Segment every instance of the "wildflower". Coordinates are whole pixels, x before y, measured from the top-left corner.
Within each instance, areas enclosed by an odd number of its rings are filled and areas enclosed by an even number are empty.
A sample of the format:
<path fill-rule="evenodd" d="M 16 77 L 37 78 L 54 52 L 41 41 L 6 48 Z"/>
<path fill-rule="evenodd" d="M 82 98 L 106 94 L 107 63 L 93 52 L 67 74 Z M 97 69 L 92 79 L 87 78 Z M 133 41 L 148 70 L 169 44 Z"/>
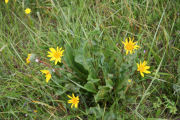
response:
<path fill-rule="evenodd" d="M 5 0 L 6 5 L 9 1 L 10 0 Z"/>
<path fill-rule="evenodd" d="M 51 74 L 49 70 L 41 70 L 42 73 L 45 74 L 46 80 L 47 84 L 48 82 L 51 78 Z"/>
<path fill-rule="evenodd" d="M 55 66 L 57 63 L 58 62 L 62 63 L 61 62 L 61 58 L 63 55 L 64 50 L 61 48 L 57 47 L 56 51 L 54 48 L 49 48 L 50 51 L 48 51 L 49 56 L 48 54 L 47 57 L 51 57 L 50 61 L 55 61 Z"/>
<path fill-rule="evenodd" d="M 146 50 L 144 50 L 144 53 L 146 53 Z"/>
<path fill-rule="evenodd" d="M 34 114 L 35 113 L 39 112 L 37 110 L 33 110 Z"/>
<path fill-rule="evenodd" d="M 28 54 L 28 57 L 26 59 L 26 63 L 29 64 L 30 62 L 31 54 Z"/>
<path fill-rule="evenodd" d="M 130 79 L 128 79 L 128 82 L 131 83 L 133 81 Z"/>
<path fill-rule="evenodd" d="M 36 57 L 36 55 L 32 53 L 30 55 L 29 53 L 26 59 L 26 63 L 28 64 L 32 61 L 35 61 Z"/>
<path fill-rule="evenodd" d="M 34 61 L 38 63 L 39 61 L 39 59 L 34 59 L 36 60 Z"/>
<path fill-rule="evenodd" d="M 142 64 L 141 62 L 141 60 L 139 65 L 137 62 L 137 68 L 138 66 L 137 71 L 139 71 L 142 77 L 144 77 L 144 73 L 145 73 L 149 74 L 150 72 L 151 71 L 146 70 L 150 68 L 150 66 L 146 66 L 147 62 L 145 60 Z"/>
<path fill-rule="evenodd" d="M 79 100 L 79 96 L 75 97 L 73 93 L 72 96 L 72 97 L 68 95 L 68 97 L 72 100 L 68 100 L 68 103 L 72 103 L 71 108 L 74 106 L 76 109 L 78 106 Z"/>
<path fill-rule="evenodd" d="M 131 55 L 134 51 L 134 50 L 139 48 L 141 46 L 136 45 L 137 42 L 133 42 L 134 38 L 132 40 L 130 37 L 127 39 L 126 37 L 125 43 L 123 40 L 122 43 L 124 44 L 124 48 L 126 51 L 126 55 L 130 52 Z M 129 39 L 129 42 L 128 40 Z"/>
<path fill-rule="evenodd" d="M 25 11 L 26 14 L 30 14 L 31 13 L 31 9 L 30 8 L 26 8 Z"/>

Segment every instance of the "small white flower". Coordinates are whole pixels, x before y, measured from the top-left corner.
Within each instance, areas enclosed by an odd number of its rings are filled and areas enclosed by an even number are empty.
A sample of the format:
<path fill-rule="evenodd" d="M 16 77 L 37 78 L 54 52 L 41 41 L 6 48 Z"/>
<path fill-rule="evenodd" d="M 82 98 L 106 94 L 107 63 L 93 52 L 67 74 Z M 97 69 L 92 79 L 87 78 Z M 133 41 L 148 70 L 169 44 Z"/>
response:
<path fill-rule="evenodd" d="M 39 59 L 34 59 L 36 60 L 34 61 L 38 63 L 39 61 Z"/>

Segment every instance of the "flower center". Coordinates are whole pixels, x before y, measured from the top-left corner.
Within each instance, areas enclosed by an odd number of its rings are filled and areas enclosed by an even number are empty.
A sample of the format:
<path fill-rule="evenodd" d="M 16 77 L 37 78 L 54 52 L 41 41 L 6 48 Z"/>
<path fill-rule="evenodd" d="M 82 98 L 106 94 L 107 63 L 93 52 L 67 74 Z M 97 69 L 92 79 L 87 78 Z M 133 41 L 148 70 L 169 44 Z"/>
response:
<path fill-rule="evenodd" d="M 75 97 L 74 99 L 73 97 L 72 102 L 74 104 L 78 103 L 78 101 Z"/>
<path fill-rule="evenodd" d="M 126 49 L 129 50 L 133 50 L 134 49 L 134 45 L 131 43 L 129 43 L 126 45 Z"/>
<path fill-rule="evenodd" d="M 61 54 L 60 52 L 56 52 L 55 51 L 54 56 L 56 59 L 60 58 Z"/>
<path fill-rule="evenodd" d="M 140 72 L 143 72 L 144 70 L 144 66 L 140 66 L 139 69 Z"/>

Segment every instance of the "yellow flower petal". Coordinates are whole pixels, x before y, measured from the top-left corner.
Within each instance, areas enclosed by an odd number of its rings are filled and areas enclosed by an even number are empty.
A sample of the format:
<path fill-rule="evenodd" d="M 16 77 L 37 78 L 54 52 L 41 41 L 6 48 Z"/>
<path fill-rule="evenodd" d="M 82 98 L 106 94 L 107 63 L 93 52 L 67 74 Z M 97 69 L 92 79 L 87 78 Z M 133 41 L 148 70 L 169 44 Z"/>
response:
<path fill-rule="evenodd" d="M 146 73 L 148 74 L 152 72 L 146 70 L 146 71 L 143 72 Z"/>
<path fill-rule="evenodd" d="M 28 57 L 26 59 L 26 63 L 29 64 L 30 63 L 31 55 L 32 54 L 28 54 Z"/>
<path fill-rule="evenodd" d="M 128 55 L 128 51 L 126 51 L 126 55 Z"/>
<path fill-rule="evenodd" d="M 72 97 L 75 98 L 74 94 L 72 92 Z"/>
<path fill-rule="evenodd" d="M 71 108 L 73 108 L 74 103 L 73 105 L 72 103 Z"/>
<path fill-rule="evenodd" d="M 132 54 L 132 50 L 130 50 L 130 54 Z"/>
<path fill-rule="evenodd" d="M 66 95 L 71 99 L 73 98 L 69 95 Z"/>
<path fill-rule="evenodd" d="M 50 70 L 40 70 L 42 73 L 47 74 L 49 71 Z"/>
<path fill-rule="evenodd" d="M 52 53 L 57 51 L 53 48 L 49 48 L 49 49 Z"/>
<path fill-rule="evenodd" d="M 48 83 L 51 78 L 51 74 L 50 73 L 46 75 L 46 82 Z"/>
<path fill-rule="evenodd" d="M 143 72 L 140 72 L 141 76 L 144 77 L 144 76 Z"/>
<path fill-rule="evenodd" d="M 79 107 L 78 106 L 77 102 L 75 105 L 75 108 Z"/>
<path fill-rule="evenodd" d="M 68 100 L 68 103 L 72 103 L 72 100 Z"/>
<path fill-rule="evenodd" d="M 145 69 L 149 69 L 151 67 L 149 66 L 145 66 Z"/>
<path fill-rule="evenodd" d="M 44 75 L 45 73 L 46 80 L 47 84 L 51 78 L 51 74 L 49 70 L 40 70 Z"/>
<path fill-rule="evenodd" d="M 137 62 L 137 66 L 139 69 L 139 64 Z"/>

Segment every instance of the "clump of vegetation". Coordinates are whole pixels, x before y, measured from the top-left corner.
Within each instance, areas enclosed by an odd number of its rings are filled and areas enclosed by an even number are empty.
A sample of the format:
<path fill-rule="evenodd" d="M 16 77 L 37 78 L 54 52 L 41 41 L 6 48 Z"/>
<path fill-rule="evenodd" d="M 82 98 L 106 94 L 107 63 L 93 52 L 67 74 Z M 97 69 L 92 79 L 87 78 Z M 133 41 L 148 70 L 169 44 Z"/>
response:
<path fill-rule="evenodd" d="M 82 0 L 63 0 L 59 1 L 55 0 L 31 0 L 27 1 L 13 0 L 5 0 L 0 6 L 0 40 L 0 60 L 1 96 L 0 103 L 1 107 L 0 118 L 5 119 L 81 119 L 95 120 L 138 119 L 180 119 L 180 113 L 179 99 L 180 91 L 180 40 L 179 30 L 180 20 L 179 15 L 180 5 L 179 1 L 166 1 L 160 0 L 146 1 L 136 0 L 132 1 L 120 0 L 98 0 L 94 1 Z"/>

